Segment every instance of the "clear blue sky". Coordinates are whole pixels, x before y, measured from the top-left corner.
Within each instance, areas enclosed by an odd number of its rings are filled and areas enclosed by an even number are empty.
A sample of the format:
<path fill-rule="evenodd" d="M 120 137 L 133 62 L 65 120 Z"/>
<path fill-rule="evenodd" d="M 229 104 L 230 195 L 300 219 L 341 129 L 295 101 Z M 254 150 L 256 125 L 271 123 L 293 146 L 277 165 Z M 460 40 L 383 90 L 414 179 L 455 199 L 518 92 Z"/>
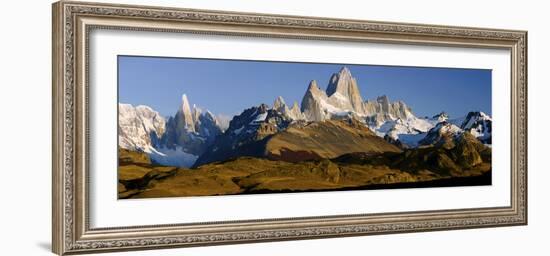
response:
<path fill-rule="evenodd" d="M 119 78 L 119 102 L 135 105 L 148 105 L 165 116 L 174 115 L 180 106 L 182 94 L 187 94 L 190 103 L 211 111 L 216 114 L 236 115 L 246 108 L 264 103 L 271 105 L 277 96 L 283 96 L 288 105 L 296 101 L 300 104 L 310 80 L 316 80 L 321 88 L 325 89 L 332 74 L 339 71 L 343 64 L 329 64 L 198 59 L 126 56 L 118 56 Z M 391 101 L 401 100 L 411 107 L 416 116 L 432 116 L 442 111 L 447 112 L 452 118 L 466 115 L 470 111 L 482 111 L 491 115 L 491 70 L 385 66 L 361 65 L 346 65 L 356 79 L 364 99 L 374 99 L 378 96 L 387 95 Z"/>

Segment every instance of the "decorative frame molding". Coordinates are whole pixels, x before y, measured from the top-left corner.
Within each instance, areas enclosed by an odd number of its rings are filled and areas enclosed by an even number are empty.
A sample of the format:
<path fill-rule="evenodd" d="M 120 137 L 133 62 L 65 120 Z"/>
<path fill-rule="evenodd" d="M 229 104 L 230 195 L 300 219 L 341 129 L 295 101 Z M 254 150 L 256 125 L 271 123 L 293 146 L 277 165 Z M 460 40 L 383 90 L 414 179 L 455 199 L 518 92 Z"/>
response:
<path fill-rule="evenodd" d="M 230 12 L 139 6 L 102 4 L 63 1 L 53 4 L 53 58 L 52 63 L 53 125 L 53 162 L 53 251 L 60 255 L 77 253 L 206 245 L 378 234 L 520 225 L 527 225 L 527 31 L 519 31 L 351 20 Z M 89 225 L 87 184 L 88 166 L 88 44 L 89 32 L 94 29 L 116 29 L 167 32 L 177 32 L 323 40 L 338 40 L 349 41 L 509 49 L 512 54 L 511 76 L 512 98 L 511 206 L 502 207 L 431 211 L 330 216 L 317 216 L 297 218 L 166 225 L 101 229 L 91 229 Z"/>

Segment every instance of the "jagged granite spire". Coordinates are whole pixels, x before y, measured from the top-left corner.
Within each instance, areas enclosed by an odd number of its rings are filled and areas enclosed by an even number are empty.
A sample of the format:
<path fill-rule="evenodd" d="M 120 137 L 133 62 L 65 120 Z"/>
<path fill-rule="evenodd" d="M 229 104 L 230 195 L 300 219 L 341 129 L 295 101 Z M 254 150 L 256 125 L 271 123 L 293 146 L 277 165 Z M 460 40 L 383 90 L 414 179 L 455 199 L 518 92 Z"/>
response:
<path fill-rule="evenodd" d="M 281 113 L 286 117 L 292 120 L 301 120 L 305 119 L 299 107 L 297 102 L 295 101 L 291 109 L 288 105 L 287 106 L 284 99 L 282 96 L 278 96 L 274 102 L 273 107 L 273 109 Z"/>
<path fill-rule="evenodd" d="M 388 97 L 386 96 L 388 95 L 384 95 L 377 97 L 377 100 L 376 100 L 379 105 L 382 112 L 387 113 L 389 112 L 390 106 L 390 102 Z"/>
<path fill-rule="evenodd" d="M 337 92 L 341 93 L 342 95 L 346 96 L 348 95 L 347 84 L 345 83 L 349 82 L 354 79 L 351 74 L 350 70 L 346 67 L 344 65 L 338 73 L 334 73 L 330 78 L 328 86 L 326 90 L 327 96 L 330 96 Z"/>
<path fill-rule="evenodd" d="M 294 103 L 292 107 L 290 109 L 288 115 L 289 116 L 294 120 L 304 120 L 305 118 L 302 112 L 301 111 L 299 106 L 297 102 L 295 100 Z"/>
<path fill-rule="evenodd" d="M 301 109 L 306 119 L 312 121 L 321 121 L 326 119 L 325 107 L 326 107 L 327 96 L 324 91 L 321 91 L 318 86 L 316 80 L 311 80 L 307 90 L 302 100 Z"/>
<path fill-rule="evenodd" d="M 286 105 L 286 104 L 282 96 L 278 96 L 274 102 L 273 106 L 273 110 L 274 109 L 278 110 L 282 112 L 281 109 L 282 109 L 287 106 Z"/>
<path fill-rule="evenodd" d="M 189 131 L 194 132 L 195 130 L 195 121 L 193 117 L 192 109 L 191 108 L 187 97 L 185 93 L 182 96 L 182 103 L 180 107 L 179 112 L 176 116 L 180 115 L 180 119 L 178 121 L 178 128 L 182 129 L 186 129 Z"/>
<path fill-rule="evenodd" d="M 326 90 L 326 93 L 329 98 L 329 102 L 338 107 L 344 109 L 355 112 L 360 114 L 364 114 L 363 100 L 358 87 L 356 79 L 352 76 L 351 72 L 348 68 L 344 66 L 339 72 L 332 75 Z"/>

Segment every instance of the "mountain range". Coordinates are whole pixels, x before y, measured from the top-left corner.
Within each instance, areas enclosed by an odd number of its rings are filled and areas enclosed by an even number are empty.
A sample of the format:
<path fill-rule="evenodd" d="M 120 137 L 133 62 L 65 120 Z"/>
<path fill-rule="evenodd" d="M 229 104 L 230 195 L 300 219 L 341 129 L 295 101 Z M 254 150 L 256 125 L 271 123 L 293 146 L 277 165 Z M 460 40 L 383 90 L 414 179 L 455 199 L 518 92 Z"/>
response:
<path fill-rule="evenodd" d="M 232 159 L 243 156 L 248 156 L 293 162 L 306 160 L 334 158 L 355 152 L 374 153 L 392 152 L 397 153 L 409 148 L 417 148 L 432 145 L 454 145 L 458 139 L 467 135 L 485 144 L 491 144 L 492 120 L 490 116 L 482 112 L 476 111 L 465 113 L 464 117 L 451 119 L 444 111 L 431 117 L 417 117 L 406 103 L 402 101 L 391 102 L 385 95 L 366 101 L 362 98 L 357 82 L 347 67 L 332 75 L 325 90 L 320 89 L 316 80 L 310 82 L 300 104 L 296 101 L 290 107 L 281 96 L 277 97 L 272 105 L 263 104 L 246 109 L 231 119 L 228 125 L 217 116 L 190 103 L 186 95 L 182 95 L 182 103 L 173 116 L 165 118 L 148 106 L 135 106 L 119 103 L 118 139 L 120 148 L 147 153 L 153 163 L 168 166 L 195 167 L 214 162 Z"/>

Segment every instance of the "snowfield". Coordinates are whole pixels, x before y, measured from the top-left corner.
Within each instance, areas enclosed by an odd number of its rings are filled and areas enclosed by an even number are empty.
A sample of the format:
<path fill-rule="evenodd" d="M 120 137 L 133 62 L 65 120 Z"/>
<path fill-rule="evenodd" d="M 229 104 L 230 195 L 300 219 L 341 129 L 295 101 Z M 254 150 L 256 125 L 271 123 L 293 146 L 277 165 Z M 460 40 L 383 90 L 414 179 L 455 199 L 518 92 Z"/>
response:
<path fill-rule="evenodd" d="M 175 149 L 159 148 L 161 149 L 150 148 L 149 156 L 151 160 L 159 164 L 167 166 L 172 166 L 183 167 L 187 168 L 193 166 L 198 157 L 198 156 L 187 153 L 183 151 L 181 147 Z"/>

